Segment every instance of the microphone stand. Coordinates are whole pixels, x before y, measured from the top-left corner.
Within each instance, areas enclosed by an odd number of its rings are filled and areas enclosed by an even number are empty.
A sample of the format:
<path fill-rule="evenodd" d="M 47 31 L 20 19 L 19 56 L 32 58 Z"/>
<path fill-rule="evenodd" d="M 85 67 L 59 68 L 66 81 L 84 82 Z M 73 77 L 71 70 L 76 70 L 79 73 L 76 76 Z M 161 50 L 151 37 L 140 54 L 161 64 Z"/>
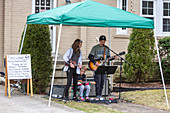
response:
<path fill-rule="evenodd" d="M 130 65 L 132 65 L 130 63 L 123 58 L 118 54 L 112 50 L 107 46 L 103 44 L 103 46 L 107 48 L 108 50 L 112 52 L 121 59 L 120 70 L 120 77 L 119 90 L 119 96 L 118 100 L 124 100 L 122 99 L 121 98 L 121 80 L 122 66 L 123 62 L 121 61 L 123 60 Z"/>
<path fill-rule="evenodd" d="M 130 65 L 132 65 L 130 63 L 123 58 L 118 54 L 109 48 L 108 46 L 104 45 L 103 46 L 109 49 L 109 51 L 113 52 L 114 54 L 120 58 L 122 59 L 120 60 L 123 60 Z"/>

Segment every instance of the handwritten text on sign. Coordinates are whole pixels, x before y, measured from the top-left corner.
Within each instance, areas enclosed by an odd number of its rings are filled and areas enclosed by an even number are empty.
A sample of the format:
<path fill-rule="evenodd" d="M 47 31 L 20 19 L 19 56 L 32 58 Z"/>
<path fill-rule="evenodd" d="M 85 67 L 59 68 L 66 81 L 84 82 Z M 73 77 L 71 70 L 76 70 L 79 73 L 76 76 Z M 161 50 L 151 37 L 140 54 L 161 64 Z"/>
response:
<path fill-rule="evenodd" d="M 32 78 L 31 67 L 31 59 L 30 54 L 24 54 L 22 55 L 7 55 L 7 65 L 8 79 L 30 79 Z"/>

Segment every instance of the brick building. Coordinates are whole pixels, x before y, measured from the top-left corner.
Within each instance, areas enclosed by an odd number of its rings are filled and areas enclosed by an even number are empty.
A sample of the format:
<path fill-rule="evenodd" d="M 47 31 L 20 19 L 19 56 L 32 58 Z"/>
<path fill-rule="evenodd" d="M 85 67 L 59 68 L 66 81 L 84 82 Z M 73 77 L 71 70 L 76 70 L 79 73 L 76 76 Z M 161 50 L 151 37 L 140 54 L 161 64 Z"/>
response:
<path fill-rule="evenodd" d="M 60 6 L 65 5 L 70 2 L 73 3 L 82 1 L 84 0 L 0 0 L 0 43 L 0 71 L 4 71 L 3 65 L 4 57 L 8 54 L 18 54 L 19 45 L 21 37 L 22 32 L 23 32 L 26 21 L 27 16 L 34 13 L 38 13 L 47 10 Z M 115 52 L 126 51 L 128 46 L 129 38 L 131 31 L 131 29 L 114 28 L 88 27 L 67 26 L 63 26 L 62 30 L 61 37 L 59 52 L 59 56 L 62 56 L 71 45 L 76 38 L 79 38 L 83 40 L 83 48 L 82 46 L 83 54 L 83 59 L 87 59 L 88 54 L 90 51 L 92 46 L 98 43 L 97 38 L 102 34 L 106 35 L 106 36 L 109 41 L 109 31 L 110 33 L 110 45 L 108 40 L 106 44 L 110 46 Z M 158 39 L 165 37 L 170 35 L 170 0 L 93 0 L 104 4 L 122 9 L 141 16 L 152 19 L 154 20 L 155 26 L 154 32 Z M 56 53 L 55 52 L 56 44 L 56 38 L 58 31 L 59 26 L 52 26 L 51 24 L 50 28 L 51 34 L 52 54 Z"/>

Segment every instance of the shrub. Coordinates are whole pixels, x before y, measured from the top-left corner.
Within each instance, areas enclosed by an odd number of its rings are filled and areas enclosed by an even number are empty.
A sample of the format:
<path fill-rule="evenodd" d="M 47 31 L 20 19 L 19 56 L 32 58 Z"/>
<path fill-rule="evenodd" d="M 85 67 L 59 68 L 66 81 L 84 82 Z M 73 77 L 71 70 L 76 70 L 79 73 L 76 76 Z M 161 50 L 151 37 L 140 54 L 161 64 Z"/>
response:
<path fill-rule="evenodd" d="M 164 38 L 159 40 L 159 45 L 158 43 L 159 48 L 161 61 L 163 73 L 164 73 L 165 80 L 168 80 L 170 77 L 170 37 L 166 37 Z"/>
<path fill-rule="evenodd" d="M 50 80 L 50 76 L 52 73 L 52 61 L 51 50 L 52 52 L 50 41 L 50 34 L 48 25 L 28 25 L 23 46 L 22 53 L 23 54 L 31 54 L 31 60 L 32 72 L 33 88 L 33 92 L 36 93 L 45 93 L 45 91 L 48 86 Z"/>
<path fill-rule="evenodd" d="M 133 65 L 130 65 L 126 63 L 123 64 L 124 71 L 125 77 L 130 82 L 143 82 L 148 81 L 148 79 L 152 77 L 154 70 L 153 68 L 155 64 L 153 61 L 154 56 L 156 52 L 154 49 L 154 43 L 153 30 L 149 29 L 133 29 L 130 38 L 130 42 L 128 46 L 128 52 L 125 56 L 125 58 L 128 62 L 132 64 Z"/>

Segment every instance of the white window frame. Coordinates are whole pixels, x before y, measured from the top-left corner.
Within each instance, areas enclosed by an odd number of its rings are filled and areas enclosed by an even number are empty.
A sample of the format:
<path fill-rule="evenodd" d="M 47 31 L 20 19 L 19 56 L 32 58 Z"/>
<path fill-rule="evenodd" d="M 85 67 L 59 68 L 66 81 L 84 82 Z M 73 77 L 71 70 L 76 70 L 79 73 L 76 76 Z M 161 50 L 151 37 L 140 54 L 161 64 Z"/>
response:
<path fill-rule="evenodd" d="M 56 54 L 55 53 L 56 49 L 55 51 L 56 47 L 56 26 L 54 25 L 49 25 L 50 31 L 50 35 L 52 50 L 52 54 Z M 55 8 L 57 5 L 57 0 L 51 0 L 50 5 L 50 9 Z M 35 0 L 32 0 L 32 14 L 36 13 L 35 12 Z M 46 3 L 46 0 L 45 1 Z"/>
<path fill-rule="evenodd" d="M 32 0 L 32 12 L 34 15 L 35 11 L 35 6 L 36 8 L 35 4 L 35 0 Z M 53 0 L 49 0 L 52 1 L 50 3 L 50 9 L 54 8 L 53 7 Z M 49 6 L 45 6 L 45 5 L 42 7 L 49 7 Z M 45 2 L 47 1 L 45 0 L 44 0 Z M 40 9 L 39 10 L 41 13 Z M 39 6 L 41 6 L 40 4 Z M 41 0 L 39 0 L 39 1 L 40 1 Z M 38 6 L 38 5 L 37 4 L 37 6 Z M 45 11 L 45 10 L 44 9 L 44 11 Z"/>
<path fill-rule="evenodd" d="M 155 19 L 156 7 L 155 8 L 156 3 L 155 5 L 155 0 L 140 0 L 140 16 L 145 17 L 150 17 L 154 18 L 155 21 Z M 142 2 L 145 1 L 152 1 L 153 3 L 153 15 L 143 15 L 142 12 Z"/>
<path fill-rule="evenodd" d="M 155 26 L 154 32 L 156 36 L 157 34 L 157 27 L 158 29 L 160 28 L 156 26 L 158 25 L 156 20 L 157 20 L 156 14 L 157 8 L 157 0 L 140 0 L 140 16 L 145 17 L 149 17 L 154 18 L 154 28 Z M 145 1 L 152 1 L 153 3 L 153 15 L 143 15 L 142 12 L 142 2 Z"/>
<path fill-rule="evenodd" d="M 164 36 L 169 36 L 170 34 L 170 32 L 164 32 L 163 29 L 163 19 L 165 18 L 166 19 L 170 19 L 170 16 L 165 16 L 162 14 L 162 31 Z M 162 3 L 162 12 L 163 14 L 164 8 L 163 4 L 166 3 L 170 3 L 170 1 L 166 0 L 164 0 Z"/>
<path fill-rule="evenodd" d="M 141 15 L 144 17 L 153 17 L 154 19 L 155 11 L 155 0 L 141 0 L 141 2 L 140 7 L 141 5 L 140 9 L 141 7 L 140 14 Z M 143 15 L 142 12 L 142 2 L 145 1 L 152 1 L 153 3 L 153 15 Z"/>
<path fill-rule="evenodd" d="M 116 28 L 116 34 L 121 35 L 127 35 L 127 28 L 125 29 L 120 28 Z M 122 9 L 122 4 L 123 6 L 122 1 L 122 0 L 117 0 L 117 8 Z M 128 0 L 126 0 L 126 11 L 128 11 Z"/>
<path fill-rule="evenodd" d="M 154 32 L 155 36 L 170 36 L 170 32 L 163 32 L 163 17 L 164 19 L 163 12 L 163 3 L 166 2 L 170 2 L 169 0 L 140 0 L 140 16 L 147 17 L 153 17 L 154 19 L 154 25 L 155 27 Z M 142 1 L 153 1 L 154 3 L 154 12 L 153 16 L 152 16 L 148 15 L 150 16 L 142 15 Z"/>

